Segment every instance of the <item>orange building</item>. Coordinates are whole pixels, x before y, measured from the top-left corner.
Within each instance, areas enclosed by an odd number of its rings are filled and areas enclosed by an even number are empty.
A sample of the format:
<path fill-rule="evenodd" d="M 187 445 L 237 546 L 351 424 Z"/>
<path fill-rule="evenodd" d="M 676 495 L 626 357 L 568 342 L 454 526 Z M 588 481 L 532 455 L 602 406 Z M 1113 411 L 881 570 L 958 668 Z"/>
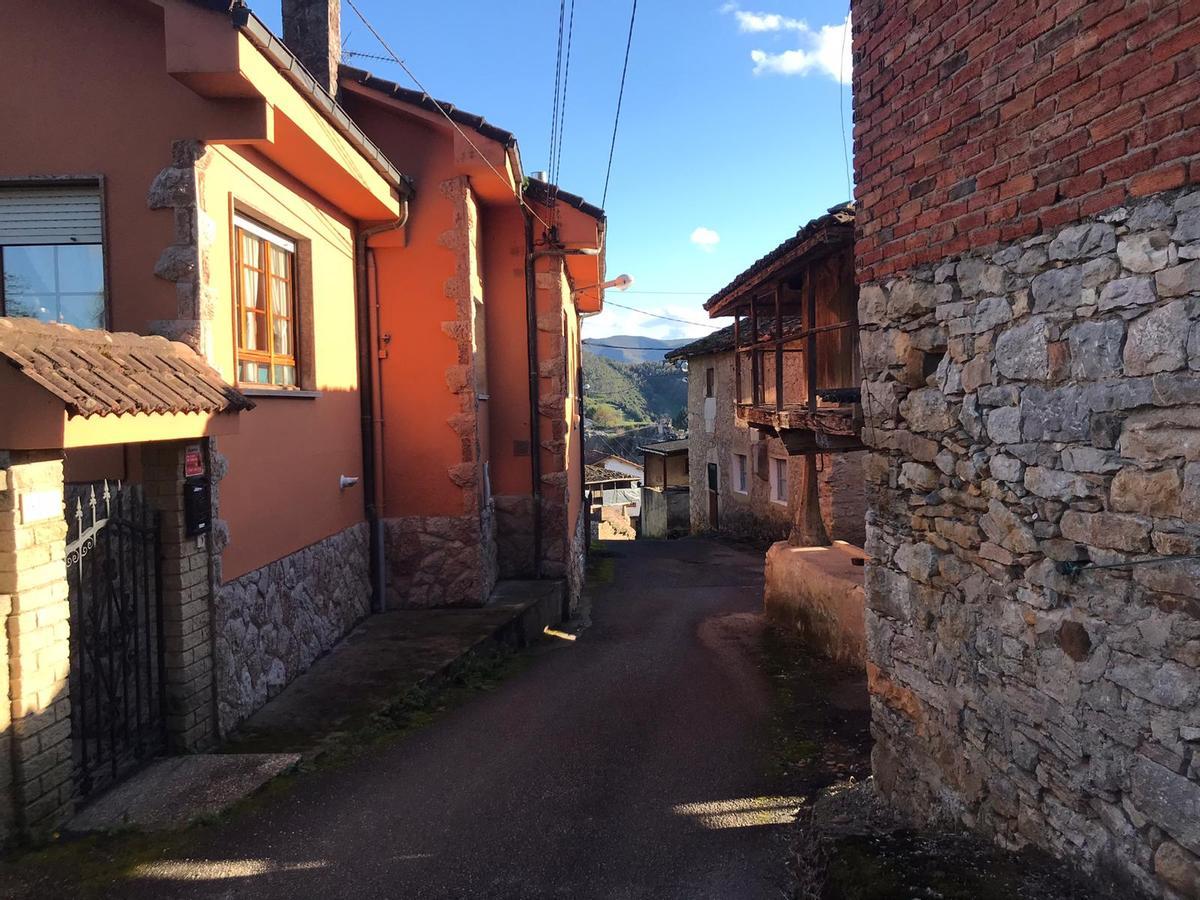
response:
<path fill-rule="evenodd" d="M 481 120 L 338 65 L 337 4 L 285 1 L 285 27 L 299 58 L 240 4 L 214 0 L 47 0 L 8 8 L 0 49 L 0 120 L 11 123 L 0 158 L 0 610 L 9 627 L 0 647 L 0 758 L 1 834 L 54 827 L 76 803 L 164 747 L 195 749 L 211 745 L 295 678 L 374 608 L 485 604 L 498 578 L 562 578 L 567 607 L 579 594 L 584 546 L 579 321 L 602 303 L 604 214 L 576 197 L 523 177 L 515 139 Z"/>

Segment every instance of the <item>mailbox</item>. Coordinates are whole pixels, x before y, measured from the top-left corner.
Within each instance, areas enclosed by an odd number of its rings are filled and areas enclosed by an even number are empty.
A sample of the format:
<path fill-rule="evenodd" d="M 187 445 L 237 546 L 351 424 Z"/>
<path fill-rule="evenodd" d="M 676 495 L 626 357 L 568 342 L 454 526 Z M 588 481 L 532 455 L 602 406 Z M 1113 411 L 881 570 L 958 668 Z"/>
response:
<path fill-rule="evenodd" d="M 183 486 L 183 497 L 185 528 L 185 533 L 189 538 L 207 534 L 211 526 L 211 490 L 207 478 L 201 476 L 185 478 Z"/>

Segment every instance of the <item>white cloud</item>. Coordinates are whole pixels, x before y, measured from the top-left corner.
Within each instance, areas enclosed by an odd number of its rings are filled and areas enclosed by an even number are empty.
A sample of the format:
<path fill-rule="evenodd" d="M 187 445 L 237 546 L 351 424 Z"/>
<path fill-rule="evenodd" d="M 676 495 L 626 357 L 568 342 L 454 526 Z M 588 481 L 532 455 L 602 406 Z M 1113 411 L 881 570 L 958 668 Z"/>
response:
<path fill-rule="evenodd" d="M 754 65 L 753 74 L 805 75 L 815 72 L 822 73 L 844 84 L 851 83 L 852 63 L 850 28 L 852 22 L 849 16 L 840 24 L 822 26 L 815 31 L 805 21 L 774 13 L 751 12 L 742 10 L 731 2 L 722 7 L 722 13 L 732 13 L 737 20 L 740 32 L 758 34 L 783 32 L 792 33 L 799 41 L 800 47 L 777 52 L 760 49 L 752 50 L 750 56 Z"/>
<path fill-rule="evenodd" d="M 720 241 L 719 233 L 714 230 L 703 226 L 698 226 L 690 235 L 690 241 L 702 250 L 706 252 L 712 252 Z"/>

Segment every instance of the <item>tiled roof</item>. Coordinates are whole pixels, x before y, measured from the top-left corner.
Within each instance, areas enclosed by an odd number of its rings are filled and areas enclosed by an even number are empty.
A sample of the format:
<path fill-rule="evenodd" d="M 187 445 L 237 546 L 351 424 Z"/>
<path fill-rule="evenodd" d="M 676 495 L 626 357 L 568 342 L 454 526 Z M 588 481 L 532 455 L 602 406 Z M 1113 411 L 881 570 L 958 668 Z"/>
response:
<path fill-rule="evenodd" d="M 663 356 L 667 360 L 685 359 L 700 355 L 729 351 L 734 348 L 734 326 L 730 325 L 683 346 L 671 350 Z M 782 316 L 784 335 L 802 328 L 802 317 L 798 315 Z M 774 315 L 762 317 L 759 322 L 759 339 L 767 339 L 771 337 L 774 324 Z M 743 347 L 747 341 L 743 336 Z"/>
<path fill-rule="evenodd" d="M 422 92 L 406 88 L 394 82 L 374 76 L 368 71 L 343 64 L 339 68 L 340 76 L 404 102 L 414 105 L 431 112 L 443 111 L 451 120 L 507 147 L 516 146 L 517 140 L 513 133 L 489 123 L 481 116 L 459 109 L 449 102 L 437 100 Z"/>
<path fill-rule="evenodd" d="M 688 439 L 678 439 L 640 446 L 640 450 L 661 454 L 668 454 L 681 451 L 686 451 L 688 448 Z"/>
<path fill-rule="evenodd" d="M 217 371 L 187 346 L 162 337 L 79 329 L 66 325 L 42 323 L 32 318 L 0 318 L 0 356 L 30 379 L 63 402 L 69 415 L 83 417 L 140 413 L 221 413 L 253 409 L 253 402 L 223 381 Z"/>
<path fill-rule="evenodd" d="M 830 208 L 826 215 L 814 219 L 798 230 L 796 234 L 759 259 L 704 303 L 705 310 L 712 310 L 732 295 L 753 286 L 779 264 L 786 263 L 793 257 L 803 256 L 817 241 L 852 243 L 855 218 L 855 209 L 851 202 Z"/>
<path fill-rule="evenodd" d="M 585 467 L 585 483 L 593 483 L 615 481 L 636 481 L 634 477 L 627 474 L 614 471 L 601 466 L 587 464 Z"/>
<path fill-rule="evenodd" d="M 603 209 L 588 202 L 578 195 L 566 191 L 555 185 L 532 178 L 528 178 L 525 194 L 539 203 L 549 203 L 560 201 L 581 211 L 587 215 L 598 220 L 604 220 L 606 215 Z"/>

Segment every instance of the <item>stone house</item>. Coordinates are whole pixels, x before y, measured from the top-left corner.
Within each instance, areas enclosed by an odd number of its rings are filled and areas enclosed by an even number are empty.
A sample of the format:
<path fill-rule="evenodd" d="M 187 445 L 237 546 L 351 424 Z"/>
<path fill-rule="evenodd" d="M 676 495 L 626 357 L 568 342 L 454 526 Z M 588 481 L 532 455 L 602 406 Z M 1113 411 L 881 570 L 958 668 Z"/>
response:
<path fill-rule="evenodd" d="M 1200 595 L 1198 486 L 1200 283 L 1200 8 L 1195 3 L 925 4 L 919 16 L 900 0 L 856 0 L 853 5 L 857 267 L 868 490 L 867 648 L 877 784 L 891 800 L 922 819 L 949 817 L 1012 847 L 1032 843 L 1129 882 L 1129 891 L 1176 898 L 1200 896 Z"/>
<path fill-rule="evenodd" d="M 688 368 L 688 451 L 691 489 L 690 518 L 693 533 L 720 532 L 768 542 L 787 539 L 804 515 L 806 466 L 812 458 L 823 534 L 861 545 L 863 540 L 865 502 L 862 485 L 862 453 L 851 451 L 793 455 L 784 439 L 788 431 L 786 418 L 808 401 L 805 386 L 808 369 L 804 310 L 795 305 L 805 297 L 804 274 L 812 264 L 812 246 L 835 248 L 824 264 L 833 274 L 813 281 L 817 323 L 822 330 L 811 336 L 815 343 L 816 383 L 821 391 L 844 389 L 857 383 L 857 352 L 852 329 L 835 329 L 843 321 L 853 324 L 851 208 L 840 208 L 806 227 L 743 272 L 705 304 L 711 314 L 737 314 L 738 322 L 667 353 L 666 360 L 686 361 Z M 827 544 L 829 537 L 818 535 L 817 544 Z M 828 406 L 814 391 L 814 402 Z M 835 396 L 828 408 L 842 406 Z"/>
<path fill-rule="evenodd" d="M 283 4 L 296 55 L 243 6 L 208 0 L 50 1 L 8 9 L 0 70 L 0 111 L 23 127 L 7 136 L 0 166 L 0 612 L 7 625 L 0 656 L 0 838 L 52 830 L 81 802 L 156 753 L 210 748 L 372 612 L 403 605 L 483 604 L 496 577 L 558 579 L 568 600 L 580 590 L 585 523 L 579 397 L 579 316 L 602 302 L 604 214 L 578 197 L 522 176 L 515 139 L 448 105 L 402 96 L 338 65 L 337 5 L 324 6 L 323 28 L 298 28 L 314 4 Z M 422 118 L 424 158 L 438 158 L 413 181 L 394 161 L 411 149 L 388 125 Z M 441 113 L 480 136 L 473 151 Z M 454 570 L 435 562 L 457 553 Z M 507 174 L 498 179 L 478 154 Z"/>

